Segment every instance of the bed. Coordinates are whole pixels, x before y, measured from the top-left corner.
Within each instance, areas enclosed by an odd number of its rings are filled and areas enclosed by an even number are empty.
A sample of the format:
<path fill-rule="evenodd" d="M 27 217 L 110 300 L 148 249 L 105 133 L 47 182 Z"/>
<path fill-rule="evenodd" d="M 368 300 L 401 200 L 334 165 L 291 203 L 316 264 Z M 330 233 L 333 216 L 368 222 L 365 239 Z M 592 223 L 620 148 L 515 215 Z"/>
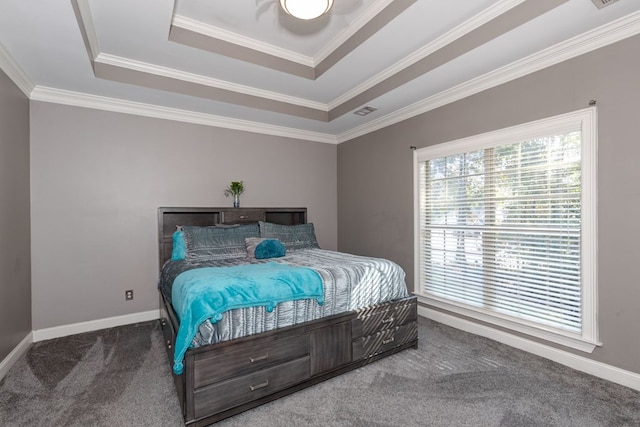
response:
<path fill-rule="evenodd" d="M 161 324 L 175 385 L 186 426 L 204 426 L 318 383 L 410 347 L 417 347 L 417 306 L 415 297 L 407 295 L 403 271 L 389 261 L 322 250 L 316 245 L 313 224 L 307 223 L 307 208 L 194 208 L 160 207 L 158 213 Z M 187 326 L 195 320 L 187 316 L 181 292 L 206 275 L 223 273 L 232 280 L 267 276 L 280 283 L 285 283 L 273 271 L 288 277 L 304 277 L 304 286 L 291 285 L 291 301 L 288 296 L 268 297 L 265 303 L 252 303 L 246 306 L 226 305 L 232 309 L 210 316 L 195 328 Z M 239 240 L 245 251 L 239 256 Z M 322 281 L 318 290 L 316 276 Z M 212 240 L 201 237 L 214 235 Z"/>

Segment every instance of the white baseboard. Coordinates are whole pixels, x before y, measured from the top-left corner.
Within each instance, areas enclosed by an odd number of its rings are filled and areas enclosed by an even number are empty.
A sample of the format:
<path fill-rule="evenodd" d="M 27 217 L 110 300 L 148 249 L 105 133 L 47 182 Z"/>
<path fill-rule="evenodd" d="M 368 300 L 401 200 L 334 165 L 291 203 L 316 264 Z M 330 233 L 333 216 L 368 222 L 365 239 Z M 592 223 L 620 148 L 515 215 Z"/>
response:
<path fill-rule="evenodd" d="M 28 350 L 30 346 L 33 341 L 33 334 L 31 331 L 0 363 L 0 379 L 1 381 L 10 369 L 21 356 Z"/>
<path fill-rule="evenodd" d="M 625 370 L 600 362 L 543 344 L 496 329 L 442 312 L 425 307 L 419 305 L 418 310 L 419 315 L 458 329 L 495 340 L 502 343 L 528 352 L 600 378 L 611 381 L 636 390 L 640 391 L 640 374 Z"/>
<path fill-rule="evenodd" d="M 33 342 L 36 342 L 51 339 L 87 332 L 119 326 L 148 321 L 155 320 L 160 318 L 160 313 L 158 309 L 149 311 L 107 318 L 83 322 L 38 330 L 33 330 Z"/>

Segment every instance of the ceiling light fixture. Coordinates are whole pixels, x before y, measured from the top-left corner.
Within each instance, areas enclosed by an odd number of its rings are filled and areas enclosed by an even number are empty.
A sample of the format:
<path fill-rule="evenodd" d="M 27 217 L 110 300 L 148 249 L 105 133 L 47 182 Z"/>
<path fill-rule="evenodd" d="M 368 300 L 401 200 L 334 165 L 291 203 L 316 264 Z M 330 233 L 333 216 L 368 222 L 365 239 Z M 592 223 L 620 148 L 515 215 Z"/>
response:
<path fill-rule="evenodd" d="M 304 20 L 309 20 L 317 18 L 324 15 L 329 12 L 333 4 L 333 0 L 280 0 L 280 3 L 284 11 L 296 18 Z"/>

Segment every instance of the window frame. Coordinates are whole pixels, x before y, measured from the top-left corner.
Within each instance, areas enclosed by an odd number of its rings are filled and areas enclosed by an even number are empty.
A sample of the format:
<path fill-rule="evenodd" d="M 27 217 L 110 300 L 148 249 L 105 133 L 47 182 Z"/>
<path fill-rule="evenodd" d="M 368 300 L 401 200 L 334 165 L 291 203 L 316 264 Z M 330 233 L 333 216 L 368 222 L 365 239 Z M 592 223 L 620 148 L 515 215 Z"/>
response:
<path fill-rule="evenodd" d="M 590 353 L 599 345 L 597 317 L 598 308 L 597 289 L 597 112 L 595 106 L 585 109 L 576 111 L 481 134 L 417 149 L 413 151 L 414 229 L 414 293 L 421 303 L 514 331 Z M 521 319 L 516 319 L 492 311 L 463 304 L 423 293 L 421 277 L 420 216 L 420 201 L 419 162 L 452 155 L 474 151 L 576 130 L 580 129 L 582 134 L 581 161 L 582 184 L 581 205 L 581 301 L 582 308 L 581 333 L 562 331 L 534 322 Z"/>

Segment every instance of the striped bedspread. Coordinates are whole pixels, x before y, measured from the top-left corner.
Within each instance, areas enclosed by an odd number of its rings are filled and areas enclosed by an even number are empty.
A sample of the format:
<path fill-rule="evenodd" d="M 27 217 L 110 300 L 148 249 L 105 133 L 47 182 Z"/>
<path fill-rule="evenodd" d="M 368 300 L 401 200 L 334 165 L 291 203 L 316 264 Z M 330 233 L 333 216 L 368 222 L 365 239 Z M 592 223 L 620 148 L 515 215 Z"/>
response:
<path fill-rule="evenodd" d="M 256 262 L 277 262 L 290 265 L 310 267 L 321 276 L 324 286 L 324 305 L 320 306 L 315 299 L 309 299 L 279 303 L 272 312 L 267 312 L 264 307 L 255 307 L 236 309 L 226 312 L 216 324 L 206 321 L 201 324 L 191 346 L 197 347 L 238 338 L 358 309 L 379 303 L 407 297 L 408 293 L 404 279 L 406 274 L 397 264 L 385 259 L 365 257 L 319 249 L 303 249 L 289 252 L 285 257 Z M 191 264 L 184 262 L 169 262 L 164 266 L 159 287 L 170 302 L 171 284 L 177 275 L 186 270 L 207 266 L 228 266 L 243 262 L 238 260 L 219 261 Z"/>

